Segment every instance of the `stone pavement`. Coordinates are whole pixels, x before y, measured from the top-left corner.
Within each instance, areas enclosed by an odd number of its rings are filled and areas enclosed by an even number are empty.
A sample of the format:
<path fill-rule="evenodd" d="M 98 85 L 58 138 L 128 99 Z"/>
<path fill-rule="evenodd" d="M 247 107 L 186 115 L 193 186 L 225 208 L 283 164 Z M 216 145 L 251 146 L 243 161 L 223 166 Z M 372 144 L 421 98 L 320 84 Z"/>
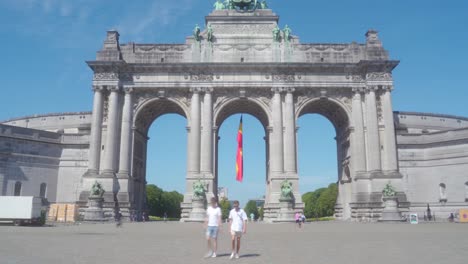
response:
<path fill-rule="evenodd" d="M 226 224 L 220 234 L 218 259 L 202 259 L 206 252 L 202 224 L 170 222 L 148 222 L 146 223 L 124 223 L 123 228 L 117 228 L 112 224 L 88 224 L 47 227 L 26 227 L 0 226 L 0 264 L 45 263 L 97 263 L 101 264 L 114 263 L 279 263 L 322 263 L 326 264 L 341 263 L 425 263 L 468 263 L 468 224 L 439 223 L 414 225 L 406 224 L 366 224 L 335 222 L 305 224 L 304 229 L 298 229 L 292 224 L 271 224 L 255 223 L 249 224 L 247 234 L 242 238 L 241 259 L 229 261 L 230 245 Z"/>

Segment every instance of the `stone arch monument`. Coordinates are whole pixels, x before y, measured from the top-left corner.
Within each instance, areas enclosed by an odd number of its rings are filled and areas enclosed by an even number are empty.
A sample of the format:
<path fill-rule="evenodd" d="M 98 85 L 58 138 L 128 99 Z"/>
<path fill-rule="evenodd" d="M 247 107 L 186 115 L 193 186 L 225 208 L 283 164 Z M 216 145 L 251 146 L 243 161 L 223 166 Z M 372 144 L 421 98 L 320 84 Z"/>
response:
<path fill-rule="evenodd" d="M 278 30 L 279 17 L 269 9 L 240 10 L 219 8 L 206 17 L 206 27 L 211 30 L 202 30 L 186 38 L 185 44 L 155 44 L 119 43 L 119 32 L 108 31 L 103 47 L 97 54 L 96 60 L 87 62 L 94 73 L 93 86 L 94 96 L 88 169 L 84 175 L 80 201 L 86 201 L 92 184 L 98 179 L 107 191 L 104 195 L 104 210 L 111 211 L 117 201 L 121 211 L 143 210 L 145 205 L 145 182 L 147 131 L 152 122 L 162 114 L 175 113 L 187 118 L 187 160 L 186 191 L 182 205 L 182 220 L 189 220 L 192 207 L 192 185 L 200 178 L 207 186 L 207 196 L 217 195 L 217 135 L 219 127 L 226 118 L 235 113 L 248 113 L 257 118 L 265 129 L 267 171 L 265 189 L 265 221 L 276 221 L 280 208 L 280 184 L 286 179 L 292 183 L 295 208 L 302 209 L 297 162 L 296 121 L 302 114 L 315 113 L 322 115 L 331 121 L 336 130 L 339 174 L 339 196 L 336 207 L 336 216 L 341 219 L 371 219 L 378 216 L 382 209 L 381 192 L 385 184 L 390 181 L 397 188 L 401 211 L 408 208 L 397 161 L 397 153 L 391 95 L 393 87 L 392 71 L 399 61 L 391 60 L 374 30 L 368 30 L 365 44 L 328 44 L 300 43 L 299 38 L 287 32 L 287 39 Z"/>

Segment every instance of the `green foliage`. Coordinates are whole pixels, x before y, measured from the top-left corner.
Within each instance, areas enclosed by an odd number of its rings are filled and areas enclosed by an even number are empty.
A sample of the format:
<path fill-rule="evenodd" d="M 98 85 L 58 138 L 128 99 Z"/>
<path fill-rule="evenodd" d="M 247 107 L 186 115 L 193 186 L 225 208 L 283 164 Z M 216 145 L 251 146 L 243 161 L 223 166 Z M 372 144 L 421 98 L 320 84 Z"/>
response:
<path fill-rule="evenodd" d="M 338 191 L 337 184 L 333 183 L 326 188 L 321 188 L 316 190 L 312 192 L 305 193 L 302 197 L 303 202 L 305 203 L 304 214 L 307 218 L 315 218 L 331 216 L 333 215 L 337 197 Z"/>
<path fill-rule="evenodd" d="M 224 220 L 228 218 L 229 217 L 229 213 L 232 208 L 230 202 L 225 198 L 223 198 L 219 203 L 219 207 L 221 208 L 222 214 L 222 219 Z"/>
<path fill-rule="evenodd" d="M 251 200 L 246 204 L 244 210 L 246 213 L 248 218 L 250 219 L 250 216 L 252 212 L 254 215 L 254 219 L 258 219 L 259 214 L 257 206 L 255 201 Z"/>
<path fill-rule="evenodd" d="M 180 218 L 181 212 L 180 204 L 183 200 L 183 195 L 175 191 L 170 192 L 166 192 L 161 189 L 155 185 L 151 184 L 146 186 L 147 203 L 150 215 L 155 216 L 163 217 L 165 211 L 168 218 Z"/>
<path fill-rule="evenodd" d="M 263 220 L 264 216 L 264 210 L 263 206 L 259 209 L 258 213 L 259 211 L 259 219 L 262 220 Z"/>

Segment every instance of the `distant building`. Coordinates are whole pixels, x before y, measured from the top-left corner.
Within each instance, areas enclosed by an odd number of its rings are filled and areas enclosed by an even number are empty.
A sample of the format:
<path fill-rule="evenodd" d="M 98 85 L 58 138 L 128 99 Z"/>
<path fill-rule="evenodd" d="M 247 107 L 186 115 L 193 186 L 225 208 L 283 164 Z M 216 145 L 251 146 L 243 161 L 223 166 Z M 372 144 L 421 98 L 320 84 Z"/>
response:
<path fill-rule="evenodd" d="M 262 198 L 250 199 L 249 198 L 249 202 L 251 201 L 255 201 L 256 203 L 257 208 L 260 208 L 264 206 L 265 202 L 265 197 L 263 196 Z"/>
<path fill-rule="evenodd" d="M 218 187 L 218 199 L 220 200 L 224 199 L 228 199 L 228 188 L 224 187 Z"/>

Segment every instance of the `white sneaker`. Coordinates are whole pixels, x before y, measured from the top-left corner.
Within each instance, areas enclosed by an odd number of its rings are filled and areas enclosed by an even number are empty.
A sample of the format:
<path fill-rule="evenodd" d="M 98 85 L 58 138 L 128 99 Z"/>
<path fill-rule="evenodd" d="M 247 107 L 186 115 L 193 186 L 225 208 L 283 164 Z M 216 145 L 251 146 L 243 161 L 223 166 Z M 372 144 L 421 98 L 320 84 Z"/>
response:
<path fill-rule="evenodd" d="M 236 259 L 239 259 L 239 254 L 236 253 L 235 256 Z"/>
<path fill-rule="evenodd" d="M 231 254 L 229 259 L 233 259 L 235 255 L 235 253 L 233 253 Z"/>
<path fill-rule="evenodd" d="M 204 257 L 204 258 L 208 258 L 212 256 L 213 254 L 210 250 Z"/>
<path fill-rule="evenodd" d="M 211 258 L 216 258 L 217 256 L 215 252 L 211 255 Z"/>

